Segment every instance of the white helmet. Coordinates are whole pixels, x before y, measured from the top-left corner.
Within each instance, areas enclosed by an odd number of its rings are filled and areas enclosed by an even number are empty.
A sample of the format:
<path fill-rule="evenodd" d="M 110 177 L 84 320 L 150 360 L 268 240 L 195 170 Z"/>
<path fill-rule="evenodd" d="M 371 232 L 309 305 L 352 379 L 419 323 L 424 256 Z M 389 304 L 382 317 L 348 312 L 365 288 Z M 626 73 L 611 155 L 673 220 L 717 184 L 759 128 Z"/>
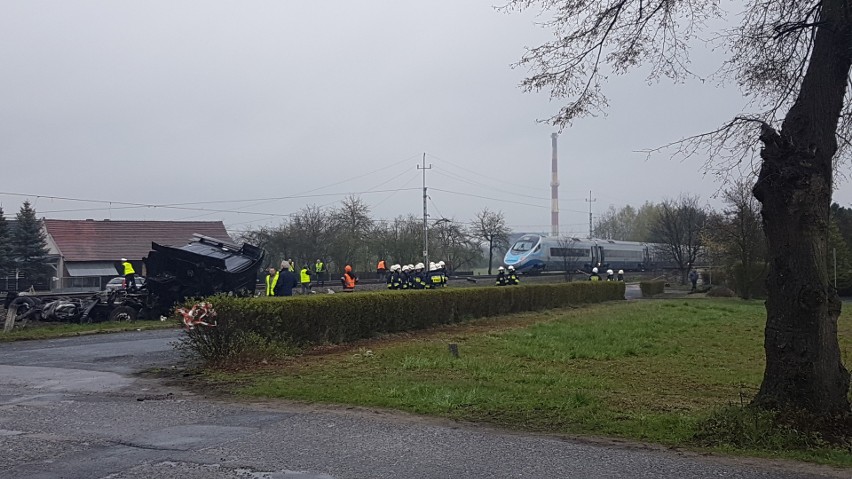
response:
<path fill-rule="evenodd" d="M 437 264 L 439 267 L 443 267 L 445 266 L 445 262 L 442 260 L 437 263 Z"/>
<path fill-rule="evenodd" d="M 430 263 L 430 267 L 429 271 L 436 271 L 439 269 L 437 264 L 435 263 Z"/>
<path fill-rule="evenodd" d="M 403 272 L 407 272 L 409 270 L 408 265 L 402 265 L 401 269 Z"/>
<path fill-rule="evenodd" d="M 592 273 L 596 273 L 594 274 L 598 273 L 598 269 L 599 268 L 596 267 L 592 268 Z"/>
<path fill-rule="evenodd" d="M 421 263 L 417 263 L 417 265 L 413 268 L 417 269 L 421 269 L 420 270 L 424 269 L 424 265 L 421 261 Z"/>
<path fill-rule="evenodd" d="M 514 266 L 510 266 L 512 265 L 508 266 L 508 270 L 510 271 L 514 271 L 515 270 Z"/>
<path fill-rule="evenodd" d="M 408 264 L 407 267 L 409 271 L 413 269 L 414 269 L 414 265 L 412 264 Z"/>
<path fill-rule="evenodd" d="M 399 264 L 395 264 L 391 266 L 391 271 L 396 271 L 400 270 L 400 266 Z"/>
<path fill-rule="evenodd" d="M 619 275 L 623 275 L 624 273 L 624 271 L 623 270 L 619 270 L 618 273 Z"/>
<path fill-rule="evenodd" d="M 498 271 L 504 271 L 504 267 L 503 266 L 499 266 L 501 267 L 498 267 Z"/>
<path fill-rule="evenodd" d="M 608 275 L 612 275 L 613 274 L 613 270 L 612 269 L 608 269 L 607 272 Z"/>

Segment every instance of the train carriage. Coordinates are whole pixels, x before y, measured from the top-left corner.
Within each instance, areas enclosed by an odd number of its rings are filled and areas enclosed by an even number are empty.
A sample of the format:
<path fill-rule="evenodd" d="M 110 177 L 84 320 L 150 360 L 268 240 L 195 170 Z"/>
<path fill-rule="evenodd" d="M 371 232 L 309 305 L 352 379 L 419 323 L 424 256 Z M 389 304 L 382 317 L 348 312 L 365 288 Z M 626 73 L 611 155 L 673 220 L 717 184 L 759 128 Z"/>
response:
<path fill-rule="evenodd" d="M 587 239 L 556 237 L 533 234 L 525 234 L 513 244 L 505 256 L 504 263 L 515 267 L 516 271 L 532 273 L 548 270 L 578 270 L 589 271 L 593 268 L 632 271 L 641 271 L 658 266 L 654 260 L 657 244 L 601 239 Z"/>

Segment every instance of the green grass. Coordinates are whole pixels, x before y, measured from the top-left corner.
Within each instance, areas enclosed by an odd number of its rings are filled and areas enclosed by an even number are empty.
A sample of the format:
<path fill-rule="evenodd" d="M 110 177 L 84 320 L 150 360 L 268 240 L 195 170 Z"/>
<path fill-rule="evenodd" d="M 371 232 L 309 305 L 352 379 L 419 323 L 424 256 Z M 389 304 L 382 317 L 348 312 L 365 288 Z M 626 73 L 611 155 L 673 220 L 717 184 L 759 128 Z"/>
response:
<path fill-rule="evenodd" d="M 478 321 L 403 338 L 378 340 L 354 350 L 321 355 L 311 354 L 251 373 L 213 373 L 213 378 L 232 382 L 234 392 L 250 396 L 392 408 L 416 413 L 492 424 L 513 429 L 561 434 L 606 435 L 678 446 L 693 445 L 696 432 L 714 411 L 747 402 L 761 382 L 764 364 L 762 344 L 765 314 L 762 302 L 737 300 L 683 299 L 614 303 L 540 313 L 530 313 Z M 713 450 L 809 460 L 850 467 L 852 463 L 851 452 L 826 446 L 782 453 L 774 449 L 722 446 Z M 841 351 L 848 366 L 852 349 L 852 320 L 840 318 Z M 448 351 L 448 343 L 457 343 L 461 356 L 455 359 Z"/>
<path fill-rule="evenodd" d="M 90 334 L 108 333 L 126 331 L 160 329 L 174 329 L 179 326 L 177 322 L 173 320 L 164 321 L 155 320 L 151 321 L 117 322 L 105 322 L 86 324 L 48 323 L 39 323 L 5 333 L 0 332 L 0 342 L 9 341 L 47 339 Z"/>

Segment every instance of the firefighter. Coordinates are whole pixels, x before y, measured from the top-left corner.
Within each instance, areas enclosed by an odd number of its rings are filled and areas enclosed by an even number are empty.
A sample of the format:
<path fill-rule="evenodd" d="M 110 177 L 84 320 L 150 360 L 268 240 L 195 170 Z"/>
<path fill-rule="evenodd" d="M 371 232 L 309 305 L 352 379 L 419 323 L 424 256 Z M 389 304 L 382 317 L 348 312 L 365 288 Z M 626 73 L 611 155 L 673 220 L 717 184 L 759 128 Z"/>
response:
<path fill-rule="evenodd" d="M 341 278 L 342 283 L 344 292 L 354 292 L 356 284 L 358 280 L 356 275 L 353 270 L 351 266 L 347 264 L 344 269 L 344 274 Z"/>
<path fill-rule="evenodd" d="M 443 287 L 443 274 L 441 273 L 439 265 L 436 263 L 430 263 L 430 270 L 426 277 L 426 281 L 425 281 L 427 289 L 437 289 Z"/>
<path fill-rule="evenodd" d="M 441 287 L 445 287 L 447 286 L 448 280 L 445 264 L 443 260 L 442 260 L 437 263 L 441 277 L 442 281 L 441 282 Z"/>
<path fill-rule="evenodd" d="M 123 269 L 123 274 L 125 281 L 125 288 L 130 292 L 136 292 L 135 275 L 135 271 L 131 262 L 128 261 L 127 258 L 121 258 L 121 265 Z"/>
<path fill-rule="evenodd" d="M 269 267 L 265 282 L 266 284 L 266 296 L 275 296 L 275 291 L 279 277 L 279 274 L 274 267 Z"/>
<path fill-rule="evenodd" d="M 400 275 L 400 285 L 399 289 L 405 290 L 410 289 L 410 284 L 409 265 L 405 265 L 401 266 Z"/>
<path fill-rule="evenodd" d="M 595 267 L 592 269 L 592 273 L 589 277 L 589 281 L 600 281 L 601 279 L 599 275 L 598 274 L 598 269 L 599 268 Z"/>
<path fill-rule="evenodd" d="M 607 281 L 613 281 L 614 279 L 614 273 L 612 269 L 608 269 L 606 272 L 607 275 L 606 280 Z"/>
<path fill-rule="evenodd" d="M 508 269 L 508 273 L 506 278 L 508 286 L 509 285 L 519 285 L 520 283 L 519 279 L 516 273 L 515 274 L 515 270 L 514 266 L 509 266 Z"/>
<path fill-rule="evenodd" d="M 400 268 L 401 268 L 399 264 L 395 264 L 390 267 L 390 271 L 386 281 L 387 289 L 392 290 L 396 290 L 400 289 Z"/>
<path fill-rule="evenodd" d="M 422 290 L 426 288 L 424 268 L 425 268 L 424 263 L 419 263 L 414 266 L 414 272 L 412 276 L 412 289 Z"/>
<path fill-rule="evenodd" d="M 312 290 L 310 274 L 311 273 L 307 265 L 306 265 L 301 268 L 300 272 L 300 276 L 301 290 L 302 294 L 308 294 L 312 293 Z"/>
<path fill-rule="evenodd" d="M 623 270 L 619 270 L 617 274 L 617 281 L 623 282 L 624 280 L 624 272 Z"/>
<path fill-rule="evenodd" d="M 502 266 L 501 265 L 498 269 L 498 274 L 495 283 L 495 285 L 500 286 L 504 286 L 508 285 L 508 281 L 506 277 L 505 270 L 506 269 Z"/>

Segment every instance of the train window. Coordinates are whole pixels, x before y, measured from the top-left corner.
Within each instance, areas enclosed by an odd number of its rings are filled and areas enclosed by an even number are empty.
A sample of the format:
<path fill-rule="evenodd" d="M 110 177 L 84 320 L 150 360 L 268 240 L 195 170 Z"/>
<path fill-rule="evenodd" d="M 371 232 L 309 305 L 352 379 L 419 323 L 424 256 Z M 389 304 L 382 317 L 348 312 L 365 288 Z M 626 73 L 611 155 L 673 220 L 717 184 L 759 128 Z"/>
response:
<path fill-rule="evenodd" d="M 539 236 L 524 236 L 513 245 L 511 249 L 514 252 L 523 252 L 528 251 L 534 247 L 539 241 Z"/>
<path fill-rule="evenodd" d="M 550 255 L 552 256 L 565 257 L 563 256 L 582 257 L 589 257 L 589 250 L 581 248 L 550 248 Z"/>

